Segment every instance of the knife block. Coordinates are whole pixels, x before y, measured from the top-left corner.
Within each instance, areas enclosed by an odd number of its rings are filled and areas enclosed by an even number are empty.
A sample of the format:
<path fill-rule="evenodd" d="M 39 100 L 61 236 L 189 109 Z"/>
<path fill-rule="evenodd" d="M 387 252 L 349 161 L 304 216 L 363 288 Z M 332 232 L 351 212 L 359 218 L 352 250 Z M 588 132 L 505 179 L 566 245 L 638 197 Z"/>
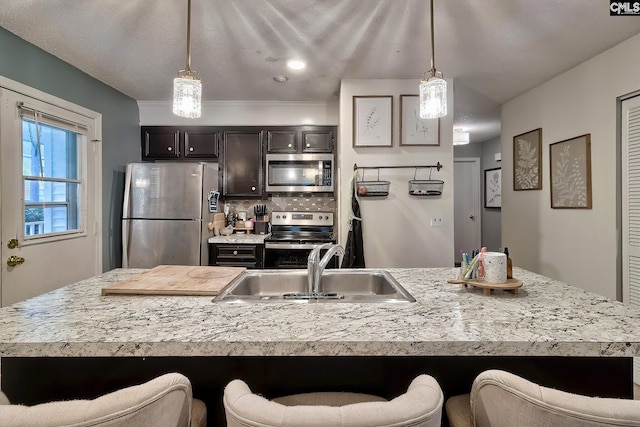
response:
<path fill-rule="evenodd" d="M 254 224 L 254 233 L 257 234 L 265 234 L 269 233 L 269 222 L 267 221 L 255 221 Z"/>

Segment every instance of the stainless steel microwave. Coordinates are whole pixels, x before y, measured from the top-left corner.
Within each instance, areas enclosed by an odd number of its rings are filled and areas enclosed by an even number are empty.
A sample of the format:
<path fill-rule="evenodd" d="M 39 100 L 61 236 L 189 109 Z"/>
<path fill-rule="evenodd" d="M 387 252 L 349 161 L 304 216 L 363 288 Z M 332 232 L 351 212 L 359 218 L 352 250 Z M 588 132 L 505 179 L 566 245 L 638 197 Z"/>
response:
<path fill-rule="evenodd" d="M 334 192 L 334 174 L 335 162 L 333 154 L 266 154 L 266 192 Z"/>

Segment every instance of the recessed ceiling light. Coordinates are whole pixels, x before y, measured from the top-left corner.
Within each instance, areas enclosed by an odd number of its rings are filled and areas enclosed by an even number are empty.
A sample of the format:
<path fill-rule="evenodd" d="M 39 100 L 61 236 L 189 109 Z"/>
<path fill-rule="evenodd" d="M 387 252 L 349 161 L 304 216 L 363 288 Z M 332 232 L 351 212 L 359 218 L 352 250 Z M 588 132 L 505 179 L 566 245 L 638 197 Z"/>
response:
<path fill-rule="evenodd" d="M 284 83 L 288 81 L 288 77 L 287 76 L 279 75 L 273 77 L 273 80 L 280 83 Z"/>
<path fill-rule="evenodd" d="M 307 64 L 303 61 L 298 59 L 292 59 L 287 62 L 287 67 L 294 70 L 301 70 L 305 68 Z"/>

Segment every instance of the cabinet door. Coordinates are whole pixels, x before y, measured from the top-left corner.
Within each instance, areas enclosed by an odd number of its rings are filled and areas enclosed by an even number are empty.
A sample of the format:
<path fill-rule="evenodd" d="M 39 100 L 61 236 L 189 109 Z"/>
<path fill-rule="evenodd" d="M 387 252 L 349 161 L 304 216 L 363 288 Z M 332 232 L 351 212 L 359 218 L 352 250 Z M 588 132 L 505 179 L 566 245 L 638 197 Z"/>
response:
<path fill-rule="evenodd" d="M 302 130 L 302 152 L 312 152 L 316 153 L 321 152 L 325 152 L 329 153 L 333 151 L 335 133 L 333 129 L 316 129 L 312 130 Z"/>
<path fill-rule="evenodd" d="M 218 155 L 218 136 L 217 132 L 210 130 L 199 129 L 197 130 L 185 130 L 183 134 L 184 144 L 184 158 L 205 159 L 217 159 Z"/>
<path fill-rule="evenodd" d="M 296 153 L 298 148 L 298 141 L 296 137 L 297 132 L 294 130 L 266 130 L 267 138 L 267 151 L 270 153 Z"/>
<path fill-rule="evenodd" d="M 167 127 L 144 127 L 142 130 L 142 160 L 169 159 L 174 159 L 180 157 L 179 143 L 180 145 L 180 136 L 177 128 Z"/>
<path fill-rule="evenodd" d="M 263 195 L 263 167 L 262 132 L 251 130 L 243 131 L 223 131 L 223 196 L 239 196 L 257 198 Z"/>

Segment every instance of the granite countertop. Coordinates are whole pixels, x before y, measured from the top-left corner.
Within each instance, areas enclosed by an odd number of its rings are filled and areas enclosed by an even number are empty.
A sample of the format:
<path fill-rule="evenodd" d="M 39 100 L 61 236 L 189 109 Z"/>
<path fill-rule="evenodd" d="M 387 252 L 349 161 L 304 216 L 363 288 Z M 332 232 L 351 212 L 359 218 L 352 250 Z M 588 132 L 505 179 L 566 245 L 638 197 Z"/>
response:
<path fill-rule="evenodd" d="M 216 236 L 208 238 L 208 243 L 221 243 L 244 244 L 263 244 L 265 239 L 271 235 L 269 234 L 237 234 L 235 233 L 228 236 Z"/>
<path fill-rule="evenodd" d="M 485 297 L 480 289 L 448 284 L 446 280 L 455 276 L 457 270 L 450 268 L 430 269 L 391 269 L 387 270 L 416 298 L 417 303 L 369 304 L 341 303 L 300 303 L 290 302 L 243 304 L 211 303 L 212 297 L 118 296 L 101 296 L 101 288 L 145 270 L 118 269 L 59 289 L 0 310 L 0 356 L 82 356 L 254 356 L 313 355 L 317 356 L 384 355 L 458 356 L 463 355 L 548 356 L 640 356 L 640 311 L 628 306 L 539 275 L 516 268 L 513 275 L 525 283 L 518 295 L 500 291 Z"/>

